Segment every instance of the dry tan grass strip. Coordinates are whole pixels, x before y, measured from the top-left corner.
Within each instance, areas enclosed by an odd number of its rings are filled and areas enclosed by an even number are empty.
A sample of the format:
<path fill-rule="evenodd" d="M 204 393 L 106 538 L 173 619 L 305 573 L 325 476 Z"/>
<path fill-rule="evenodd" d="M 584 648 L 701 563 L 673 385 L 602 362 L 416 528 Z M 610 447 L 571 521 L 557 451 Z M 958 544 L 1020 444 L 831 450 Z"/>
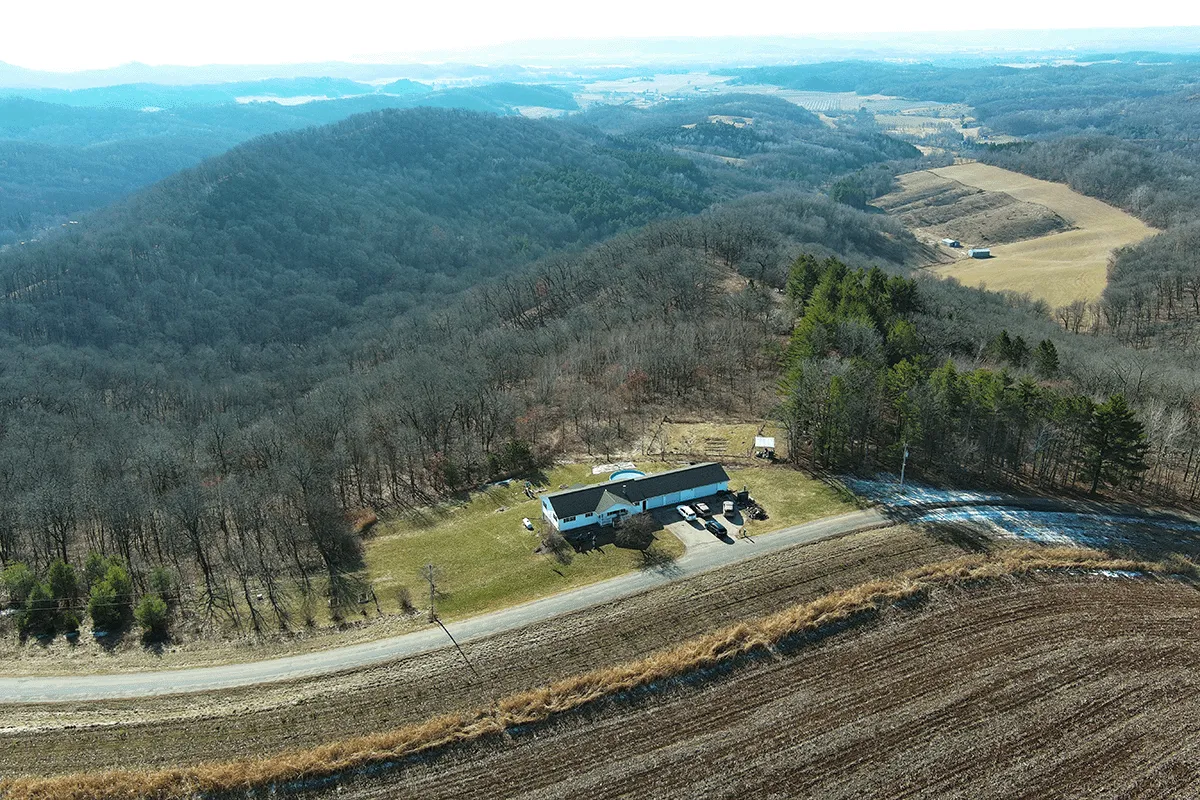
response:
<path fill-rule="evenodd" d="M 742 622 L 632 662 L 583 673 L 499 700 L 494 707 L 471 714 L 448 715 L 389 731 L 347 739 L 306 750 L 286 752 L 263 759 L 251 759 L 145 772 L 121 771 L 46 778 L 0 779 L 0 794 L 13 800 L 130 800 L 137 798 L 180 800 L 200 794 L 228 792 L 333 775 L 503 733 L 511 727 L 536 723 L 609 697 L 720 664 L 752 652 L 775 647 L 789 637 L 814 631 L 916 596 L 936 586 L 1026 574 L 1034 571 L 1078 568 L 1168 573 L 1180 571 L 1181 561 L 1165 564 L 1111 558 L 1097 551 L 1074 548 L 1030 548 L 1003 552 L 995 556 L 975 555 L 923 566 L 892 579 L 866 582 L 755 620 Z M 1196 566 L 1184 562 L 1183 569 L 1194 571 Z"/>

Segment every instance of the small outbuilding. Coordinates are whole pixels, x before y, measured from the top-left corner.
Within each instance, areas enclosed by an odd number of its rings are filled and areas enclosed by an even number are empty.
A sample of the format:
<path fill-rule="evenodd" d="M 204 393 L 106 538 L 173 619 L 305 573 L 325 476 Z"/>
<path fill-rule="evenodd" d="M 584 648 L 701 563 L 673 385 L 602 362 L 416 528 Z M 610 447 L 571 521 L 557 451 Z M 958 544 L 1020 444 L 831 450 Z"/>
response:
<path fill-rule="evenodd" d="M 755 455 L 758 457 L 773 458 L 775 453 L 776 442 L 774 437 L 762 436 L 755 436 L 754 443 Z"/>
<path fill-rule="evenodd" d="M 950 238 L 944 238 L 940 240 L 942 244 L 951 248 L 960 248 L 961 244 L 959 240 Z"/>
<path fill-rule="evenodd" d="M 990 248 L 973 248 L 968 251 L 968 256 L 972 258 L 982 259 L 991 258 L 992 256 Z"/>

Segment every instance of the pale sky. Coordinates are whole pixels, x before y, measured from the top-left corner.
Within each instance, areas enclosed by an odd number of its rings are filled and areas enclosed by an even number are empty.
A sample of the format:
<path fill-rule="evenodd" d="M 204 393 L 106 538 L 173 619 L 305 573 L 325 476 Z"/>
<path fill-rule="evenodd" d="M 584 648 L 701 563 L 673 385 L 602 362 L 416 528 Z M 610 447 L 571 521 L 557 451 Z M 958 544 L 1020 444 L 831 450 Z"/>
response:
<path fill-rule="evenodd" d="M 390 2 L 363 0 L 63 0 L 0 0 L 0 61 L 24 67 L 60 71 L 108 67 L 132 61 L 161 65 L 297 63 L 330 60 L 367 61 L 413 61 L 432 51 L 468 51 L 474 47 L 536 39 L 674 36 L 808 35 L 828 33 L 1008 29 L 1050 29 L 1200 25 L 1200 3 L 1175 0 L 1108 1 L 1015 0 L 987 3 L 954 0 L 831 2 L 827 0 L 658 1 L 654 0 L 397 0 Z"/>

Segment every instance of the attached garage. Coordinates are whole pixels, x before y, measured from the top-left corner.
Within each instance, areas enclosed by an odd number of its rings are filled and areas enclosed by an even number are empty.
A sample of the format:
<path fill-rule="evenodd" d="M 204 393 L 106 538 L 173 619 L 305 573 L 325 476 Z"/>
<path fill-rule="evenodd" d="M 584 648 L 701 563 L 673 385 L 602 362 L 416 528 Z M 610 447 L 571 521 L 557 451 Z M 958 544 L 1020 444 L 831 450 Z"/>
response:
<path fill-rule="evenodd" d="M 543 499 L 543 513 L 547 522 L 560 531 L 595 525 L 611 525 L 615 519 L 614 510 L 625 509 L 632 514 L 640 510 L 673 506 L 728 490 L 729 479 L 722 465 L 715 463 L 704 463 L 653 474 L 628 477 L 629 472 L 616 473 L 610 481 L 546 495 Z"/>

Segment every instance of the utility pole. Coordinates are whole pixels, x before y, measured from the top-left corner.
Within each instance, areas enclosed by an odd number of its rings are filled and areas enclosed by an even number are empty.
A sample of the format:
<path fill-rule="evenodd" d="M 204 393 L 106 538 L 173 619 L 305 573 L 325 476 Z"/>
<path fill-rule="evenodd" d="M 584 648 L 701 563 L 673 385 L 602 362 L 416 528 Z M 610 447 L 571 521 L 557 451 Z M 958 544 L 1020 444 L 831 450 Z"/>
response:
<path fill-rule="evenodd" d="M 429 584 L 429 617 L 431 622 L 437 621 L 437 617 L 434 604 L 436 588 L 433 563 L 429 563 L 425 570 L 425 576 Z"/>
<path fill-rule="evenodd" d="M 899 491 L 902 495 L 904 491 L 905 475 L 906 465 L 909 454 L 907 443 L 905 441 L 903 450 L 902 463 L 899 486 Z"/>

